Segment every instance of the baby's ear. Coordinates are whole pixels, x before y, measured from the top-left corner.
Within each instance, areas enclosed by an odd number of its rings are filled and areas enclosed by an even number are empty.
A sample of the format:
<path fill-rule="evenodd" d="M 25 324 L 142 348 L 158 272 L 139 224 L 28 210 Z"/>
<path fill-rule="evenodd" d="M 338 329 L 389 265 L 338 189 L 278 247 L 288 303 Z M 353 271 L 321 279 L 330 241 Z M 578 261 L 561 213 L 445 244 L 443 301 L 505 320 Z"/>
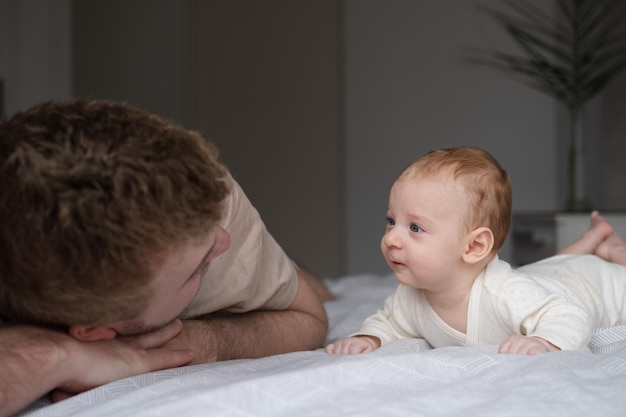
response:
<path fill-rule="evenodd" d="M 71 336 L 75 339 L 82 341 L 90 341 L 107 340 L 112 339 L 116 337 L 117 333 L 113 328 L 106 326 L 75 325 L 69 326 L 69 332 Z"/>
<path fill-rule="evenodd" d="M 468 243 L 464 253 L 463 254 L 463 261 L 469 264 L 474 264 L 489 256 L 493 248 L 494 242 L 493 232 L 487 227 L 479 227 L 468 234 Z"/>

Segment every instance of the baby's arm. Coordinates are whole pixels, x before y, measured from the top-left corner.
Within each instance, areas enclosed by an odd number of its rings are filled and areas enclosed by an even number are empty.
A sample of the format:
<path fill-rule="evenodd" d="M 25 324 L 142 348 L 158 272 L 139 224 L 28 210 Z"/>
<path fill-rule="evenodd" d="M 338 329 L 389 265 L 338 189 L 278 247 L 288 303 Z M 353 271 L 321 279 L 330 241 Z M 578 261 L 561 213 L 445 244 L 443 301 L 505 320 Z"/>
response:
<path fill-rule="evenodd" d="M 381 346 L 381 340 L 377 337 L 365 335 L 360 335 L 358 336 L 349 337 L 338 340 L 334 343 L 328 345 L 325 350 L 330 354 L 355 354 L 371 352 Z"/>
<path fill-rule="evenodd" d="M 414 290 L 403 286 L 399 286 L 394 293 L 387 298 L 384 303 L 384 308 L 366 319 L 360 329 L 350 337 L 343 338 L 326 347 L 326 352 L 330 354 L 354 354 L 370 352 L 378 348 L 384 343 L 388 343 L 394 340 L 405 338 L 413 338 L 422 336 L 416 330 L 412 328 L 411 323 L 407 318 L 412 312 L 406 313 L 401 306 L 401 304 L 415 306 L 415 297 Z"/>
<path fill-rule="evenodd" d="M 499 353 L 520 354 L 531 355 L 561 350 L 561 349 L 542 338 L 533 336 L 529 336 L 513 335 L 500 345 L 499 349 Z"/>

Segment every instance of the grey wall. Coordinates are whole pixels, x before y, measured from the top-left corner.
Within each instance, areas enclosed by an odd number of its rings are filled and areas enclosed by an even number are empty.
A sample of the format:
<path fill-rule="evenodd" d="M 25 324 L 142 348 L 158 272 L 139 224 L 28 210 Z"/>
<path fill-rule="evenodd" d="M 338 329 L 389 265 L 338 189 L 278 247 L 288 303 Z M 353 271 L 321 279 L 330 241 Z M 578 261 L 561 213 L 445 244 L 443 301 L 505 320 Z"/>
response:
<path fill-rule="evenodd" d="M 56 0 L 52 2 L 44 0 L 0 0 L 0 78 L 4 78 L 4 110 L 7 115 L 45 100 L 67 98 L 72 96 L 71 27 L 70 0 Z"/>
<path fill-rule="evenodd" d="M 477 3 L 459 0 L 428 1 L 424 0 L 346 0 L 345 25 L 346 53 L 345 57 L 347 169 L 347 263 L 349 272 L 388 271 L 379 252 L 379 241 L 384 229 L 384 216 L 388 190 L 395 177 L 410 161 L 433 148 L 460 145 L 474 145 L 484 147 L 496 157 L 510 174 L 514 189 L 514 211 L 519 213 L 560 210 L 565 205 L 565 153 L 569 126 L 566 112 L 562 106 L 546 96 L 489 70 L 465 65 L 460 60 L 469 47 L 482 46 L 513 50 L 500 28 L 473 7 Z M 594 207 L 606 210 L 626 210 L 625 165 L 620 161 L 626 152 L 626 126 L 622 112 L 626 99 L 626 75 L 622 75 L 586 107 L 584 123 L 587 191 Z M 540 0 L 534 0 L 535 5 L 549 11 L 550 3 Z M 502 258 L 511 259 L 509 241 L 501 253 Z M 483 3 L 498 4 L 496 0 L 488 0 Z"/>
<path fill-rule="evenodd" d="M 600 144 L 598 153 L 599 163 L 596 175 L 600 179 L 594 184 L 590 184 L 590 187 L 598 190 L 601 200 L 606 208 L 613 209 L 626 210 L 626 165 L 623 160 L 626 155 L 626 118 L 624 114 L 626 107 L 626 74 L 622 74 L 619 78 L 609 85 L 604 94 L 599 99 L 602 108 L 601 117 L 601 127 L 597 137 L 593 137 L 593 141 Z"/>
<path fill-rule="evenodd" d="M 197 85 L 197 46 L 195 20 L 195 1 L 114 0 L 105 2 L 94 0 L 72 1 L 74 90 L 76 96 L 83 97 L 124 100 L 170 118 L 190 128 L 198 128 L 196 95 Z"/>
<path fill-rule="evenodd" d="M 388 272 L 379 251 L 388 190 L 394 178 L 407 163 L 432 148 L 465 144 L 482 146 L 492 152 L 511 174 L 515 191 L 514 208 L 518 213 L 560 209 L 564 196 L 564 146 L 568 123 L 564 110 L 549 98 L 487 70 L 469 67 L 458 61 L 467 46 L 485 45 L 510 47 L 497 28 L 464 0 L 233 0 L 226 2 L 202 0 L 133 1 L 59 0 L 0 0 L 0 76 L 7 78 L 7 108 L 9 112 L 41 100 L 75 95 L 127 99 L 203 132 L 221 146 L 225 160 L 257 206 L 272 232 L 292 256 L 328 276 L 362 272 Z M 588 107 L 585 126 L 589 166 L 589 190 L 597 208 L 626 210 L 625 167 L 621 160 L 626 146 L 626 122 L 621 112 L 626 104 L 626 78 L 624 74 Z M 534 0 L 543 8 L 547 2 Z"/>
<path fill-rule="evenodd" d="M 197 13 L 198 41 L 198 103 L 200 129 L 217 143 L 227 164 L 261 214 L 271 233 L 294 259 L 326 276 L 339 276 L 345 272 L 345 237 L 344 142 L 342 137 L 341 58 L 342 24 L 340 3 L 335 0 L 248 0 L 244 1 L 212 2 L 199 1 Z"/>
<path fill-rule="evenodd" d="M 395 177 L 412 160 L 434 148 L 461 145 L 483 146 L 494 155 L 509 172 L 515 191 L 514 210 L 551 210 L 557 208 L 557 193 L 555 160 L 556 105 L 549 98 L 484 69 L 472 67 L 460 61 L 467 47 L 488 44 L 499 47 L 509 47 L 504 41 L 493 36 L 497 28 L 472 8 L 472 2 L 450 0 L 436 1 L 397 0 L 384 2 L 375 0 L 347 0 L 346 5 L 346 101 L 348 220 L 348 270 L 353 272 L 376 271 L 383 272 L 387 270 L 379 250 L 379 242 L 383 231 L 388 190 Z"/>
<path fill-rule="evenodd" d="M 200 131 L 219 146 L 224 161 L 259 211 L 269 230 L 292 258 L 326 276 L 340 276 L 345 270 L 343 151 L 344 143 L 341 137 L 341 4 L 333 0 L 239 0 L 225 1 L 171 0 L 155 2 L 148 0 L 80 0 L 73 2 L 75 94 L 81 97 L 122 99 L 149 109 Z"/>

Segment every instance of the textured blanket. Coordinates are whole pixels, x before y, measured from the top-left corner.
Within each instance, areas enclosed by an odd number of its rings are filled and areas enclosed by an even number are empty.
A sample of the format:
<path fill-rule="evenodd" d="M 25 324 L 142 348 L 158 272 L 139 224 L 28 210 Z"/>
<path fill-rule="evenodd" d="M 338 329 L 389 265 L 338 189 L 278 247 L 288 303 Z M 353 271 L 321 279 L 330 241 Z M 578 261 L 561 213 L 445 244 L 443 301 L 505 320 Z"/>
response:
<path fill-rule="evenodd" d="M 330 356 L 322 350 L 294 353 L 253 360 L 240 360 L 184 367 L 151 373 L 117 381 L 50 406 L 43 400 L 23 414 L 30 416 L 283 416 L 409 416 L 626 416 L 626 325 L 596 330 L 590 345 L 592 352 L 555 352 L 536 356 L 498 355 L 496 346 L 456 347 L 433 349 L 423 340 L 404 340 L 392 343 L 372 353 L 360 355 Z M 385 297 L 392 292 L 396 284 L 392 276 L 359 275 L 328 282 L 338 299 L 326 305 L 332 323 L 327 343 L 358 329 L 363 319 L 380 308 Z"/>

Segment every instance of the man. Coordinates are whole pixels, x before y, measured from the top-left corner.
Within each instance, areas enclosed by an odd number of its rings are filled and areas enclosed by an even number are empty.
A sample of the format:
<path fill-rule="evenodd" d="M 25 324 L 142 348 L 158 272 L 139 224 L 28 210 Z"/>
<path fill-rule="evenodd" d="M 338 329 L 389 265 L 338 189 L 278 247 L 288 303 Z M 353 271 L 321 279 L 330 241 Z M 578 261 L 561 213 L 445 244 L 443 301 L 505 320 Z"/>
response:
<path fill-rule="evenodd" d="M 119 358 L 134 365 L 126 372 L 111 372 L 109 377 L 88 381 L 78 370 L 64 381 L 54 378 L 48 385 L 22 392 L 22 399 L 8 401 L 21 406 L 32 399 L 31 392 L 56 388 L 56 399 L 123 376 L 171 366 L 239 358 L 251 358 L 321 347 L 327 333 L 327 320 L 322 302 L 332 296 L 314 275 L 296 266 L 268 233 L 256 210 L 219 160 L 216 148 L 201 136 L 145 111 L 118 102 L 74 100 L 41 105 L 17 114 L 0 125 L 0 314 L 10 322 L 64 329 L 74 340 L 68 341 L 63 334 L 26 327 L 12 328 L 14 340 L 27 339 L 29 332 L 41 331 L 38 340 L 76 348 L 86 357 L 98 349 L 107 351 L 106 359 Z M 39 384 L 38 369 L 29 362 L 11 369 L 26 385 Z M 60 364 L 51 359 L 47 373 L 57 375 Z M 172 322 L 176 317 L 184 318 L 182 329 Z M 91 346 L 74 342 L 98 342 Z"/>

